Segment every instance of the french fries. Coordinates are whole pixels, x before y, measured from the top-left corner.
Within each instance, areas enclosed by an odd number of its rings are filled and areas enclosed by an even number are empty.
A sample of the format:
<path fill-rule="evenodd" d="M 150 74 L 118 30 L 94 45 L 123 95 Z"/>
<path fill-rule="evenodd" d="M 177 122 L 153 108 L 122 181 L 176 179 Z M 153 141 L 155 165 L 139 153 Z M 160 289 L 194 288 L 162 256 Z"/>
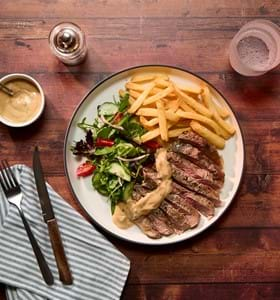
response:
<path fill-rule="evenodd" d="M 223 149 L 225 145 L 225 140 L 197 122 L 195 121 L 191 121 L 190 126 L 192 129 L 194 131 L 201 136 L 208 140 L 208 141 L 219 149 Z"/>
<path fill-rule="evenodd" d="M 171 138 L 177 137 L 184 132 L 191 130 L 190 129 L 190 127 L 182 127 L 184 128 L 170 129 L 168 132 L 168 137 Z"/>
<path fill-rule="evenodd" d="M 153 108 L 140 108 L 136 113 L 136 115 L 148 117 L 158 117 L 158 114 L 157 109 Z"/>
<path fill-rule="evenodd" d="M 149 117 L 157 117 L 159 116 L 158 107 L 157 109 L 153 108 L 141 108 L 137 111 L 136 115 L 140 116 Z M 171 110 L 169 109 L 170 110 L 165 110 L 165 114 L 167 119 L 174 122 L 178 122 L 180 118 L 178 115 Z"/>
<path fill-rule="evenodd" d="M 155 84 L 157 87 L 164 88 L 168 87 L 170 85 L 169 81 L 162 79 L 163 78 L 159 78 L 155 80 Z"/>
<path fill-rule="evenodd" d="M 210 88 L 206 84 L 200 85 L 187 82 L 178 84 L 171 80 L 167 74 L 161 74 L 139 73 L 132 77 L 130 81 L 126 83 L 125 87 L 130 96 L 129 101 L 130 106 L 128 112 L 139 117 L 139 120 L 143 127 L 147 129 L 146 133 L 140 137 L 138 142 L 143 143 L 156 138 L 161 138 L 162 141 L 167 142 L 171 138 L 176 138 L 185 131 L 192 130 L 204 138 L 219 149 L 223 149 L 225 145 L 225 141 L 235 134 L 235 128 L 226 119 L 230 116 L 226 108 L 222 107 L 215 102 Z M 120 89 L 119 93 L 123 96 L 126 92 Z"/>
<path fill-rule="evenodd" d="M 210 110 L 201 104 L 199 103 L 193 98 L 184 93 L 174 84 L 174 87 L 175 91 L 180 98 L 185 101 L 187 105 L 194 109 L 194 110 L 207 117 L 212 117 L 212 114 Z"/>
<path fill-rule="evenodd" d="M 143 116 L 140 116 L 139 121 L 140 119 L 140 123 L 145 127 L 148 127 L 149 128 L 154 126 L 158 124 L 159 123 L 159 119 L 158 118 L 154 118 L 150 120 L 147 120 L 147 118 Z"/>
<path fill-rule="evenodd" d="M 173 91 L 173 88 L 170 84 L 167 88 L 159 92 L 153 96 L 148 97 L 144 102 L 143 104 L 146 105 L 156 102 L 156 101 L 160 100 L 165 97 Z"/>
<path fill-rule="evenodd" d="M 136 83 L 147 81 L 155 79 L 155 75 L 151 74 L 141 74 L 139 75 L 134 76 L 131 78 L 131 82 Z"/>
<path fill-rule="evenodd" d="M 184 92 L 198 95 L 199 94 L 201 93 L 201 87 L 194 86 L 190 86 L 186 84 L 185 85 L 179 84 L 178 83 L 176 84 L 179 89 Z"/>
<path fill-rule="evenodd" d="M 174 100 L 169 100 L 165 99 L 163 100 L 167 100 L 166 103 L 165 108 L 167 109 L 171 109 L 175 111 L 179 109 L 180 105 L 180 101 L 178 99 Z"/>
<path fill-rule="evenodd" d="M 130 112 L 131 114 L 136 112 L 140 107 L 145 100 L 151 90 L 154 86 L 154 83 L 151 83 L 141 94 L 131 106 L 128 110 L 129 114 Z"/>
<path fill-rule="evenodd" d="M 205 104 L 212 112 L 216 111 L 218 114 L 218 115 L 224 119 L 228 117 L 229 116 L 229 112 L 225 109 L 219 106 L 214 102 L 213 102 L 211 94 L 209 88 L 206 86 L 204 86 L 202 94 L 202 97 Z"/>
<path fill-rule="evenodd" d="M 202 123 L 213 129 L 213 131 L 215 131 L 218 135 L 220 132 L 219 127 L 213 120 L 201 115 L 197 113 L 187 112 L 183 112 L 182 110 L 178 110 L 177 113 L 178 116 L 184 118 L 192 120 L 200 121 Z"/>
<path fill-rule="evenodd" d="M 182 100 L 179 100 L 179 107 L 183 109 L 183 111 L 190 112 L 195 112 L 191 107 Z"/>
<path fill-rule="evenodd" d="M 167 121 L 166 116 L 162 102 L 159 101 L 157 102 L 156 103 L 158 113 L 159 125 L 160 134 L 163 141 L 168 141 Z"/>
<path fill-rule="evenodd" d="M 208 87 L 205 87 L 202 96 L 203 94 L 203 99 L 206 105 L 213 114 L 213 117 L 214 119 L 219 125 L 221 127 L 227 132 L 230 134 L 228 135 L 233 135 L 235 132 L 235 128 L 231 125 L 222 119 L 218 112 L 214 103 L 212 100 L 212 98 Z"/>

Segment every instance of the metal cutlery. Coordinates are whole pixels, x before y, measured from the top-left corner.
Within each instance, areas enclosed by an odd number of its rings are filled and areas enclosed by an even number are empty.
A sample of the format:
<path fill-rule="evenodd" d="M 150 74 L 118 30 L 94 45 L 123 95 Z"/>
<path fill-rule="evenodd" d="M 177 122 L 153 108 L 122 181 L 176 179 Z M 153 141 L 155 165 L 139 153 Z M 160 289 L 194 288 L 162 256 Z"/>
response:
<path fill-rule="evenodd" d="M 46 284 L 51 285 L 54 283 L 53 275 L 52 274 L 41 250 L 34 236 L 21 208 L 21 204 L 23 196 L 20 186 L 14 174 L 7 161 L 8 160 L 2 160 L 2 167 L 0 171 L 0 184 L 9 202 L 17 207 L 25 228 L 36 258 L 41 272 L 44 280 L 45 280 Z"/>
<path fill-rule="evenodd" d="M 41 164 L 40 159 L 38 146 L 37 148 L 36 146 L 33 155 L 33 168 L 35 180 L 40 201 L 43 215 L 45 221 L 48 227 L 49 235 L 50 239 L 57 265 L 60 279 L 65 285 L 71 285 L 73 281 L 70 269 L 64 249 L 58 226 L 49 196 L 45 181 Z"/>
<path fill-rule="evenodd" d="M 14 96 L 14 92 L 9 88 L 3 84 L 1 82 L 0 84 L 0 90 L 2 90 L 2 91 L 10 96 Z"/>

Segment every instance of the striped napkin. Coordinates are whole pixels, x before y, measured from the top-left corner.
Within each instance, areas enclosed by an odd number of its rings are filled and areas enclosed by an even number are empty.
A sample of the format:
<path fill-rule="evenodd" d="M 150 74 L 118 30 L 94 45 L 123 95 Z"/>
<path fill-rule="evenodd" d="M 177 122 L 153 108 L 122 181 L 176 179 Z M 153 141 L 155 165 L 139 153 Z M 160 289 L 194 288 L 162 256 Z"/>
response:
<path fill-rule="evenodd" d="M 8 300 L 42 300 L 46 299 L 61 300 L 76 300 L 119 299 L 126 281 L 130 266 L 128 259 L 122 254 L 91 225 L 65 201 L 48 185 L 48 190 L 59 227 L 73 278 L 73 284 L 69 286 L 63 285 L 60 281 L 48 234 L 47 226 L 43 220 L 32 169 L 23 165 L 15 165 L 13 168 L 21 185 L 23 196 L 22 207 L 26 217 L 54 276 L 55 282 L 53 286 L 47 286 L 43 280 L 35 257 L 19 214 L 16 207 L 8 203 L 1 189 L 0 192 L 0 281 L 7 286 L 6 292 Z"/>

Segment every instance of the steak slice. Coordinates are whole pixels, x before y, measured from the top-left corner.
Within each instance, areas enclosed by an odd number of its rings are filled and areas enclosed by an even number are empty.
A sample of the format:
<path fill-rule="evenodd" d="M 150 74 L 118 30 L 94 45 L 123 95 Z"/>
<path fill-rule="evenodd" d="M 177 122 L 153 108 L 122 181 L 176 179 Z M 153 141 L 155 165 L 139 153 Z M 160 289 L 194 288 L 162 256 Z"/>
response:
<path fill-rule="evenodd" d="M 200 195 L 181 186 L 175 182 L 173 182 L 173 188 L 172 193 L 177 194 L 175 195 L 180 195 L 182 199 L 190 205 L 197 209 L 200 213 L 209 218 L 213 217 L 215 212 L 215 202 L 213 202 L 205 197 Z"/>
<path fill-rule="evenodd" d="M 182 208 L 174 206 L 170 202 L 166 201 L 163 201 L 160 206 L 160 208 L 166 215 L 170 221 L 174 229 L 175 233 L 179 234 L 191 228 L 189 219 L 186 215 L 186 213 Z"/>
<path fill-rule="evenodd" d="M 182 204 L 176 205 L 175 200 L 171 203 L 174 196 L 179 197 L 179 196 L 169 194 L 165 200 L 161 204 L 159 208 L 153 211 L 147 216 L 151 222 L 154 229 L 155 229 L 163 235 L 169 235 L 173 233 L 181 233 L 190 228 L 197 225 L 199 221 L 199 214 L 191 207 L 186 205 L 184 209 Z M 146 195 L 150 190 L 143 186 L 135 185 L 138 193 L 142 196 Z M 157 185 L 153 180 L 157 181 L 157 173 L 152 169 L 147 169 L 152 176 L 150 184 L 156 187 Z M 179 203 L 179 198 L 176 202 Z M 169 199 L 169 201 L 166 200 Z"/>
<path fill-rule="evenodd" d="M 199 150 L 199 149 L 189 144 L 180 142 L 181 141 L 175 141 L 172 145 L 172 150 L 175 152 L 183 155 L 189 160 L 201 168 L 208 170 L 213 174 L 214 179 L 222 180 L 223 182 L 224 178 L 224 173 L 221 168 L 221 167 L 216 164 Z"/>
<path fill-rule="evenodd" d="M 214 215 L 214 207 L 218 207 L 221 206 L 221 201 L 219 200 L 212 201 L 205 197 L 196 193 L 196 192 L 190 190 L 173 181 L 172 186 L 172 193 L 170 194 L 177 194 L 181 196 L 190 204 L 195 208 L 201 213 L 207 217 L 210 217 Z M 154 189 L 157 185 L 156 180 L 156 172 L 152 169 L 145 168 L 145 173 L 148 179 L 149 177 L 149 183 Z"/>
<path fill-rule="evenodd" d="M 147 217 L 141 217 L 133 221 L 141 230 L 141 231 L 149 237 L 154 239 L 158 239 L 161 238 L 161 234 L 156 230 L 154 228 L 149 218 Z"/>
<path fill-rule="evenodd" d="M 138 201 L 139 200 L 148 193 L 152 190 L 145 187 L 144 186 L 139 184 L 135 184 L 133 189 L 133 193 L 132 194 L 134 199 Z"/>
<path fill-rule="evenodd" d="M 169 162 L 182 170 L 187 174 L 188 174 L 194 178 L 199 180 L 202 183 L 210 186 L 215 189 L 220 189 L 223 184 L 222 182 L 214 179 L 212 173 L 205 169 L 203 169 L 199 167 L 190 161 L 186 159 L 181 155 L 177 153 L 170 151 L 167 155 Z"/>
<path fill-rule="evenodd" d="M 195 147 L 202 151 L 205 154 L 218 165 L 221 166 L 221 158 L 217 150 L 213 145 L 209 144 L 207 140 L 194 132 L 195 131 L 188 131 L 179 135 L 178 139 L 182 141 L 183 142 L 190 144 Z"/>
<path fill-rule="evenodd" d="M 157 209 L 153 211 L 147 216 L 151 222 L 153 228 L 159 232 L 162 236 L 169 236 L 174 233 L 174 230 L 171 223 L 163 212 L 158 208 L 159 209 Z"/>
<path fill-rule="evenodd" d="M 151 227 L 162 235 L 164 236 L 168 236 L 174 233 L 174 231 L 172 227 L 172 225 L 168 219 L 160 209 L 159 208 L 150 212 L 150 214 L 145 217 L 149 219 Z M 140 185 L 135 185 L 134 188 L 134 192 L 138 200 L 142 197 L 146 195 L 148 193 L 152 191 Z"/>
<path fill-rule="evenodd" d="M 178 195 L 174 194 L 171 194 L 167 196 L 166 201 L 169 202 L 176 207 L 182 209 L 183 212 L 184 210 L 186 220 L 187 221 L 191 229 L 197 226 L 200 220 L 200 216 L 197 210 L 193 208 L 194 207 L 188 204 L 183 198 Z"/>
<path fill-rule="evenodd" d="M 187 175 L 180 169 L 173 165 L 172 166 L 172 176 L 174 180 L 185 187 L 202 195 L 214 201 L 220 200 L 219 199 L 219 192 L 208 186 L 201 183 L 192 177 L 190 177 Z"/>
<path fill-rule="evenodd" d="M 144 181 L 143 186 L 144 186 L 150 189 L 154 189 L 159 185 L 160 181 L 160 179 L 158 177 L 157 173 L 154 169 L 150 168 L 145 168 L 143 169 Z"/>

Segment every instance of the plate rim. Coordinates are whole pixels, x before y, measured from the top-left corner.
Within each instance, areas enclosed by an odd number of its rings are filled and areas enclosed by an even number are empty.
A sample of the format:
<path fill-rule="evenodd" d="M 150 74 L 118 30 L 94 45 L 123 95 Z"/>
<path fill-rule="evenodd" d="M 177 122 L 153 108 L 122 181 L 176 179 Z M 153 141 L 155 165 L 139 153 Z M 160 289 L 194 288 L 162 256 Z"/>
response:
<path fill-rule="evenodd" d="M 83 96 L 81 101 L 79 102 L 71 116 L 67 126 L 64 139 L 63 154 L 63 160 L 64 172 L 67 179 L 67 183 L 69 187 L 74 198 L 83 212 L 97 228 L 101 229 L 115 238 L 119 239 L 123 241 L 135 244 L 142 245 L 147 245 L 156 247 L 161 246 L 168 246 L 168 245 L 180 243 L 193 238 L 212 227 L 225 213 L 228 210 L 240 189 L 241 183 L 243 181 L 245 166 L 246 158 L 245 143 L 243 130 L 237 117 L 235 111 L 232 106 L 224 95 L 211 83 L 207 80 L 191 71 L 177 66 L 165 64 L 144 64 L 142 65 L 137 65 L 125 68 L 111 74 L 95 84 L 94 86 L 90 88 L 88 92 Z M 222 213 L 220 217 L 215 220 L 210 224 L 203 229 L 192 236 L 185 239 L 169 242 L 171 243 L 164 243 L 152 244 L 145 242 L 131 240 L 127 238 L 120 236 L 116 233 L 112 232 L 97 222 L 87 211 L 82 204 L 75 192 L 73 188 L 71 183 L 70 178 L 66 164 L 67 142 L 69 133 L 75 116 L 82 105 L 89 95 L 101 85 L 112 78 L 123 73 L 145 67 L 158 67 L 169 68 L 185 72 L 205 82 L 220 95 L 230 108 L 235 118 L 238 125 L 240 131 L 242 144 L 243 154 L 243 159 L 240 179 L 238 183 L 237 188 L 232 197 L 231 201 Z"/>

